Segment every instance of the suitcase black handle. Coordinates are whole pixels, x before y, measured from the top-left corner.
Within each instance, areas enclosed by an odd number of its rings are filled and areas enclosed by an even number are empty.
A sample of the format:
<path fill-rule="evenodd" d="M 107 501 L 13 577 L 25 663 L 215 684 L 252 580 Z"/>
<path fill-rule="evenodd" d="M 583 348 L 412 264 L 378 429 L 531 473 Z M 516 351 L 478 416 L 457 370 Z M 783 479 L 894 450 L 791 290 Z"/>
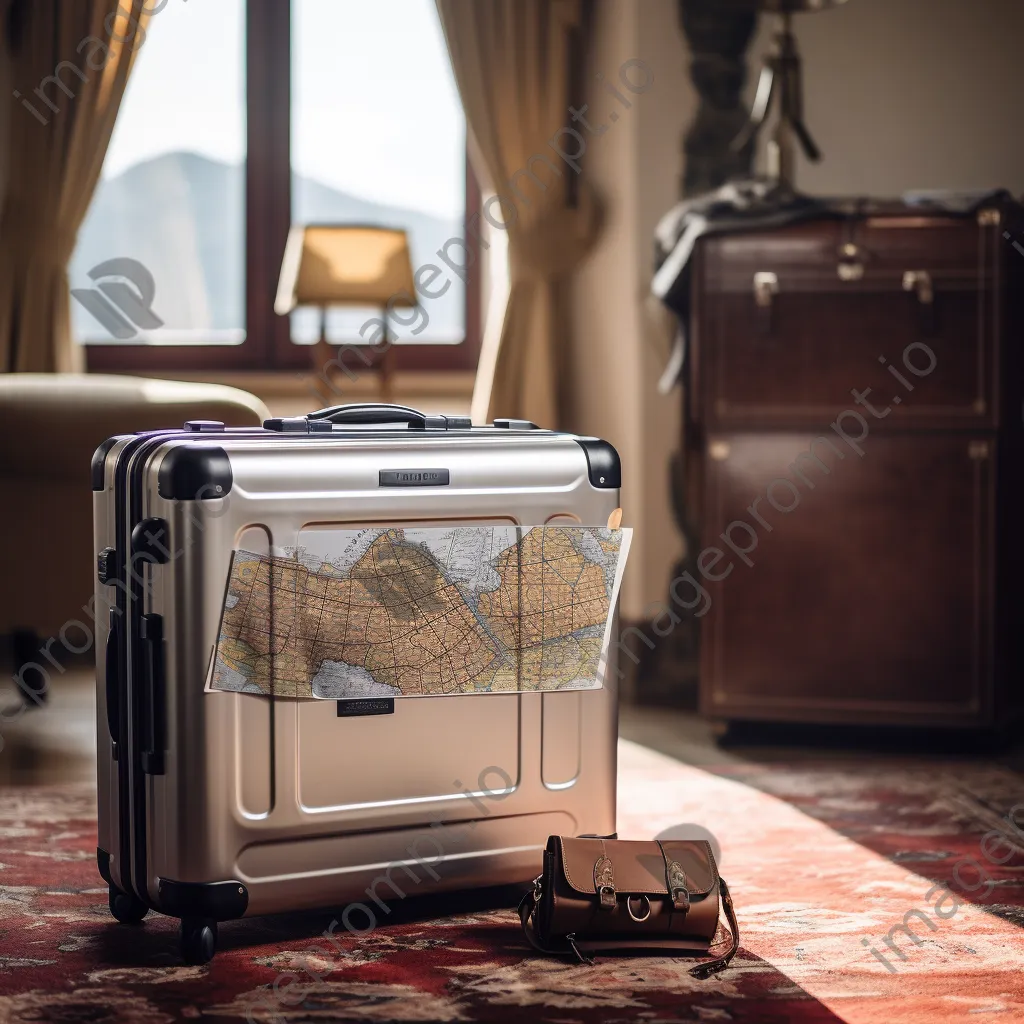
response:
<path fill-rule="evenodd" d="M 139 634 L 143 647 L 142 662 L 143 676 L 140 757 L 143 771 L 151 775 L 160 775 L 164 773 L 164 754 L 166 747 L 166 731 L 164 722 L 165 704 L 165 677 L 163 620 L 159 614 L 144 614 L 141 619 Z"/>
<path fill-rule="evenodd" d="M 403 422 L 415 428 L 424 429 L 427 422 L 427 414 L 410 407 L 381 403 L 358 403 L 330 407 L 308 414 L 306 418 L 310 420 L 325 420 L 339 424 L 377 424 L 393 422 Z"/>
<path fill-rule="evenodd" d="M 285 433 L 313 433 L 330 432 L 334 424 L 374 426 L 393 423 L 400 423 L 413 430 L 468 430 L 472 428 L 471 417 L 462 415 L 427 414 L 407 406 L 378 403 L 363 403 L 333 406 L 310 413 L 305 416 L 267 419 L 264 423 L 265 429 Z"/>
<path fill-rule="evenodd" d="M 108 728 L 113 745 L 113 757 L 117 759 L 119 736 L 119 685 L 120 677 L 118 660 L 120 647 L 119 640 L 119 616 L 116 610 L 111 610 L 109 617 L 108 632 L 105 651 L 105 667 L 106 713 Z"/>

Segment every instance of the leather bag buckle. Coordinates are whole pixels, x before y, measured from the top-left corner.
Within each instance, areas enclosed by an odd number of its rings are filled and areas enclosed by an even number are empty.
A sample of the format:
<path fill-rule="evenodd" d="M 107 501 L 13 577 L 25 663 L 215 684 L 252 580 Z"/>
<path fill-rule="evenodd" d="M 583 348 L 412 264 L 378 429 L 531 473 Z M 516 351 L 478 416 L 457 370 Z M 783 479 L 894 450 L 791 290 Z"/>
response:
<path fill-rule="evenodd" d="M 688 912 L 690 903 L 685 873 L 678 862 L 673 860 L 668 864 L 667 873 L 668 886 L 674 910 Z"/>
<path fill-rule="evenodd" d="M 614 883 L 614 874 L 612 861 L 609 857 L 603 856 L 595 862 L 594 871 L 594 886 L 599 898 L 599 904 L 602 910 L 614 910 L 616 906 L 616 893 Z"/>

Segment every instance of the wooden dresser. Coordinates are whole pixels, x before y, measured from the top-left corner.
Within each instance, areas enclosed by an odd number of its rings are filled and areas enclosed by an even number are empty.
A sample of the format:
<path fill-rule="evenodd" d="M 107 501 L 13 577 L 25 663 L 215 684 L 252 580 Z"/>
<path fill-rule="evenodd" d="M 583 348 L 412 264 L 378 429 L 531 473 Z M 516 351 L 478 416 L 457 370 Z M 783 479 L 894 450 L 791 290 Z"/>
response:
<path fill-rule="evenodd" d="M 717 719 L 976 727 L 1007 724 L 1024 706 L 1022 583 L 1024 540 L 1022 400 L 1024 396 L 1024 258 L 1004 235 L 1019 208 L 1007 205 L 953 217 L 888 204 L 855 216 L 816 219 L 769 230 L 708 236 L 698 244 L 693 270 L 690 356 L 686 382 L 687 494 L 699 514 L 702 551 L 689 563 L 710 604 L 702 617 L 700 701 L 702 712 Z M 678 597 L 700 612 L 695 586 L 679 586 Z"/>

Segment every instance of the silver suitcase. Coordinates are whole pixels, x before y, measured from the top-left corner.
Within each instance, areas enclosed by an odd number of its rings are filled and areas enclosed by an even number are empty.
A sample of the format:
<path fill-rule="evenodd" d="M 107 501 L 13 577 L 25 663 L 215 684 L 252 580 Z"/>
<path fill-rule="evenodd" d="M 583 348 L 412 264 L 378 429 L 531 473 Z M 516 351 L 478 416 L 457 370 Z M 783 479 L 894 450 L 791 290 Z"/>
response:
<path fill-rule="evenodd" d="M 307 417 L 267 421 L 263 429 L 231 429 L 203 420 L 175 430 L 110 438 L 93 459 L 97 592 L 98 861 L 115 919 L 138 922 L 151 909 L 181 919 L 182 956 L 194 963 L 213 957 L 217 921 L 315 907 L 341 907 L 339 925 L 359 934 L 385 920 L 395 899 L 445 890 L 523 883 L 536 875 L 548 835 L 610 834 L 615 828 L 617 706 L 615 649 L 608 651 L 602 689 L 367 701 L 283 700 L 206 689 L 233 549 L 266 550 L 310 524 L 436 526 L 455 524 L 606 525 L 619 504 L 619 457 L 606 441 L 541 430 L 522 420 L 471 428 L 467 417 L 430 416 L 395 406 L 344 406 Z"/>

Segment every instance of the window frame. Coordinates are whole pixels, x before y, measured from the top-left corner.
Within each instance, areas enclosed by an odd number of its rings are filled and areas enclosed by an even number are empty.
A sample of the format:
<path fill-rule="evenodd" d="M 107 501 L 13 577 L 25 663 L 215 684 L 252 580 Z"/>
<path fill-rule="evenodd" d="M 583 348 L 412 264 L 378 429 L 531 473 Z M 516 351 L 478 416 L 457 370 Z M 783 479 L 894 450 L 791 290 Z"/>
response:
<path fill-rule="evenodd" d="M 82 345 L 89 372 L 300 371 L 317 372 L 317 346 L 292 343 L 289 317 L 277 315 L 273 309 L 284 247 L 291 224 L 291 3 L 246 0 L 246 102 L 245 291 L 246 339 L 240 344 L 147 345 L 99 342 Z M 481 338 L 481 260 L 478 253 L 465 272 L 465 337 L 461 343 L 397 345 L 391 346 L 391 368 L 398 371 L 475 370 L 479 355 Z M 470 227 L 480 220 L 481 190 L 466 153 L 465 239 L 471 238 Z M 384 352 L 366 346 L 370 358 L 365 371 L 372 374 L 382 363 Z M 250 68 L 260 68 L 260 74 L 249 75 Z"/>

